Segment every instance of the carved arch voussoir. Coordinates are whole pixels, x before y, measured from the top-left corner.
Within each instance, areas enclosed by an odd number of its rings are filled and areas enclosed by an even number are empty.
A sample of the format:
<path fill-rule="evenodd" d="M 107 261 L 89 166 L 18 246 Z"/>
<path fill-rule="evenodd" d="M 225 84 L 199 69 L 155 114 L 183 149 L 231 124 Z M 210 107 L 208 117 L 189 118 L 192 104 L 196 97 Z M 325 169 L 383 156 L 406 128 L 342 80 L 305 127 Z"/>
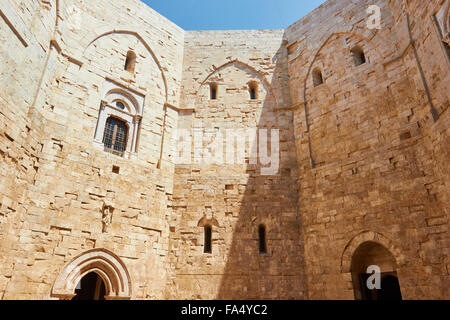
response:
<path fill-rule="evenodd" d="M 132 286 L 130 274 L 122 260 L 116 255 L 110 251 L 105 249 L 92 249 L 81 254 L 76 257 L 64 267 L 54 283 L 51 293 L 51 297 L 62 299 L 70 299 L 74 297 L 76 287 L 80 280 L 86 275 L 92 272 L 97 273 L 105 283 L 107 299 L 116 300 L 127 300 L 131 299 L 132 293 Z"/>
<path fill-rule="evenodd" d="M 406 262 L 405 256 L 401 252 L 399 248 L 389 239 L 380 233 L 375 232 L 371 231 L 364 231 L 353 238 L 349 241 L 344 250 L 341 259 L 341 273 L 350 273 L 351 271 L 352 259 L 355 252 L 363 243 L 370 242 L 374 242 L 379 244 L 386 248 L 393 256 L 395 260 L 397 265 L 404 265 Z"/>

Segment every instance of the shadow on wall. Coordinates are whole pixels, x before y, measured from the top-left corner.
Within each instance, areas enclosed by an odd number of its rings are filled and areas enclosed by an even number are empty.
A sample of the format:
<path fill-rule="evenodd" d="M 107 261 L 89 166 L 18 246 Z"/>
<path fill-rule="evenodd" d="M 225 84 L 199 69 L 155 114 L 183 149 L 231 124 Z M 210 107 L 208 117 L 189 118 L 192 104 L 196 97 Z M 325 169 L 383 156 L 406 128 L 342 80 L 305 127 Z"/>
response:
<path fill-rule="evenodd" d="M 276 110 L 278 107 L 269 94 L 263 103 L 261 115 L 257 128 L 275 129 L 279 129 L 280 139 L 280 169 L 275 175 L 261 175 L 261 169 L 265 166 L 247 164 L 246 171 L 249 176 L 240 205 L 238 220 L 233 231 L 232 241 L 217 298 L 226 299 L 307 299 L 306 281 L 304 267 L 304 253 L 300 217 L 297 206 L 298 192 L 298 174 L 292 118 L 292 111 Z M 287 79 L 288 69 L 286 48 L 281 47 L 274 58 L 276 62 L 273 78 L 272 87 L 277 88 L 280 84 L 273 83 L 279 79 Z M 290 101 L 283 91 L 284 100 L 288 105 Z M 287 80 L 283 81 L 282 88 L 288 88 Z"/>

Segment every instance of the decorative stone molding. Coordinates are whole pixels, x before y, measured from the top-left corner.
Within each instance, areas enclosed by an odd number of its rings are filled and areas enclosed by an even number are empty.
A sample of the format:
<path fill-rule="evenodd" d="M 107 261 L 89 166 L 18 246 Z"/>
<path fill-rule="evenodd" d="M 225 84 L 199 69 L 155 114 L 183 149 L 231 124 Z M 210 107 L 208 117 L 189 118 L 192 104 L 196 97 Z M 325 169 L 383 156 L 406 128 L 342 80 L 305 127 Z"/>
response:
<path fill-rule="evenodd" d="M 58 298 L 62 300 L 69 300 L 75 297 L 75 290 L 77 285 L 83 277 L 92 272 L 97 273 L 105 283 L 106 291 L 105 300 L 130 300 L 132 293 L 132 287 L 130 275 L 125 265 L 118 256 L 106 249 L 93 249 L 79 255 L 66 265 L 55 281 L 51 293 L 51 298 Z"/>
<path fill-rule="evenodd" d="M 94 141 L 94 145 L 101 149 L 104 149 L 103 138 L 106 125 L 109 118 L 112 117 L 119 119 L 126 123 L 128 130 L 127 140 L 124 155 L 124 157 L 129 159 L 137 157 L 137 145 L 139 130 L 142 118 L 144 105 L 144 97 L 136 92 L 122 86 L 108 79 L 107 80 L 103 93 L 104 98 L 101 102 L 99 116 L 95 133 Z M 122 108 L 118 107 L 118 103 L 124 107 Z"/>

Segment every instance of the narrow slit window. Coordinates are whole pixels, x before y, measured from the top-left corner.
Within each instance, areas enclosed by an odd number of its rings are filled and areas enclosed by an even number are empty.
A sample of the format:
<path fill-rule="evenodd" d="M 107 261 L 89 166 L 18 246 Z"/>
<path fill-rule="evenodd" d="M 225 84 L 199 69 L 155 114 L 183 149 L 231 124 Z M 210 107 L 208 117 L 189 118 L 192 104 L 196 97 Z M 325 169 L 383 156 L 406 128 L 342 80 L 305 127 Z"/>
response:
<path fill-rule="evenodd" d="M 258 87 L 257 83 L 250 83 L 249 85 L 249 89 L 250 99 L 253 100 L 257 100 L 258 98 Z"/>
<path fill-rule="evenodd" d="M 211 84 L 210 87 L 210 99 L 213 100 L 217 100 L 217 96 L 218 88 L 217 84 Z"/>
<path fill-rule="evenodd" d="M 259 250 L 260 254 L 264 254 L 267 253 L 267 247 L 266 232 L 266 228 L 264 225 L 260 225 L 259 228 L 258 232 L 259 234 Z"/>
<path fill-rule="evenodd" d="M 212 253 L 212 227 L 210 226 L 205 226 L 204 229 L 204 253 Z"/>
<path fill-rule="evenodd" d="M 353 55 L 355 66 L 359 66 L 365 64 L 366 62 L 366 57 L 364 52 L 362 48 L 358 46 L 356 47 L 354 47 L 351 51 Z"/>
<path fill-rule="evenodd" d="M 315 68 L 317 69 L 314 69 L 312 74 L 313 78 L 313 83 L 315 87 L 320 85 L 323 84 L 323 78 L 321 70 L 319 68 Z"/>
<path fill-rule="evenodd" d="M 129 51 L 127 54 L 126 60 L 125 63 L 125 70 L 129 72 L 134 73 L 135 69 L 136 61 L 136 55 L 133 51 Z"/>

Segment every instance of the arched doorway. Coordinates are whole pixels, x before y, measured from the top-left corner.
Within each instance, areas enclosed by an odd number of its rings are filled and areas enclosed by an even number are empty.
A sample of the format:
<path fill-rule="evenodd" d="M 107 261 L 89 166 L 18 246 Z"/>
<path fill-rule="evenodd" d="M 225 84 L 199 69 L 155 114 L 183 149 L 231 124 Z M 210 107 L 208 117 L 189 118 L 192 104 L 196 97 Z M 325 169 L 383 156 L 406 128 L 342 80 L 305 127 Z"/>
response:
<path fill-rule="evenodd" d="M 75 290 L 75 296 L 71 299 L 75 301 L 92 300 L 105 300 L 106 290 L 105 284 L 102 278 L 95 272 L 91 272 L 82 278 L 79 282 Z"/>
<path fill-rule="evenodd" d="M 402 300 L 402 296 L 397 274 L 397 267 L 396 262 L 392 254 L 385 247 L 378 243 L 369 241 L 363 243 L 357 248 L 352 257 L 351 272 L 355 295 L 356 300 Z M 373 273 L 368 273 L 368 268 L 372 266 L 376 266 L 380 269 L 379 279 L 381 285 L 379 289 L 375 288 L 370 288 L 367 283 L 370 277 L 373 276 Z"/>
<path fill-rule="evenodd" d="M 132 295 L 131 286 L 131 278 L 125 265 L 121 259 L 113 253 L 105 249 L 92 249 L 76 257 L 64 267 L 54 284 L 52 290 L 51 297 L 67 300 L 130 300 Z"/>

